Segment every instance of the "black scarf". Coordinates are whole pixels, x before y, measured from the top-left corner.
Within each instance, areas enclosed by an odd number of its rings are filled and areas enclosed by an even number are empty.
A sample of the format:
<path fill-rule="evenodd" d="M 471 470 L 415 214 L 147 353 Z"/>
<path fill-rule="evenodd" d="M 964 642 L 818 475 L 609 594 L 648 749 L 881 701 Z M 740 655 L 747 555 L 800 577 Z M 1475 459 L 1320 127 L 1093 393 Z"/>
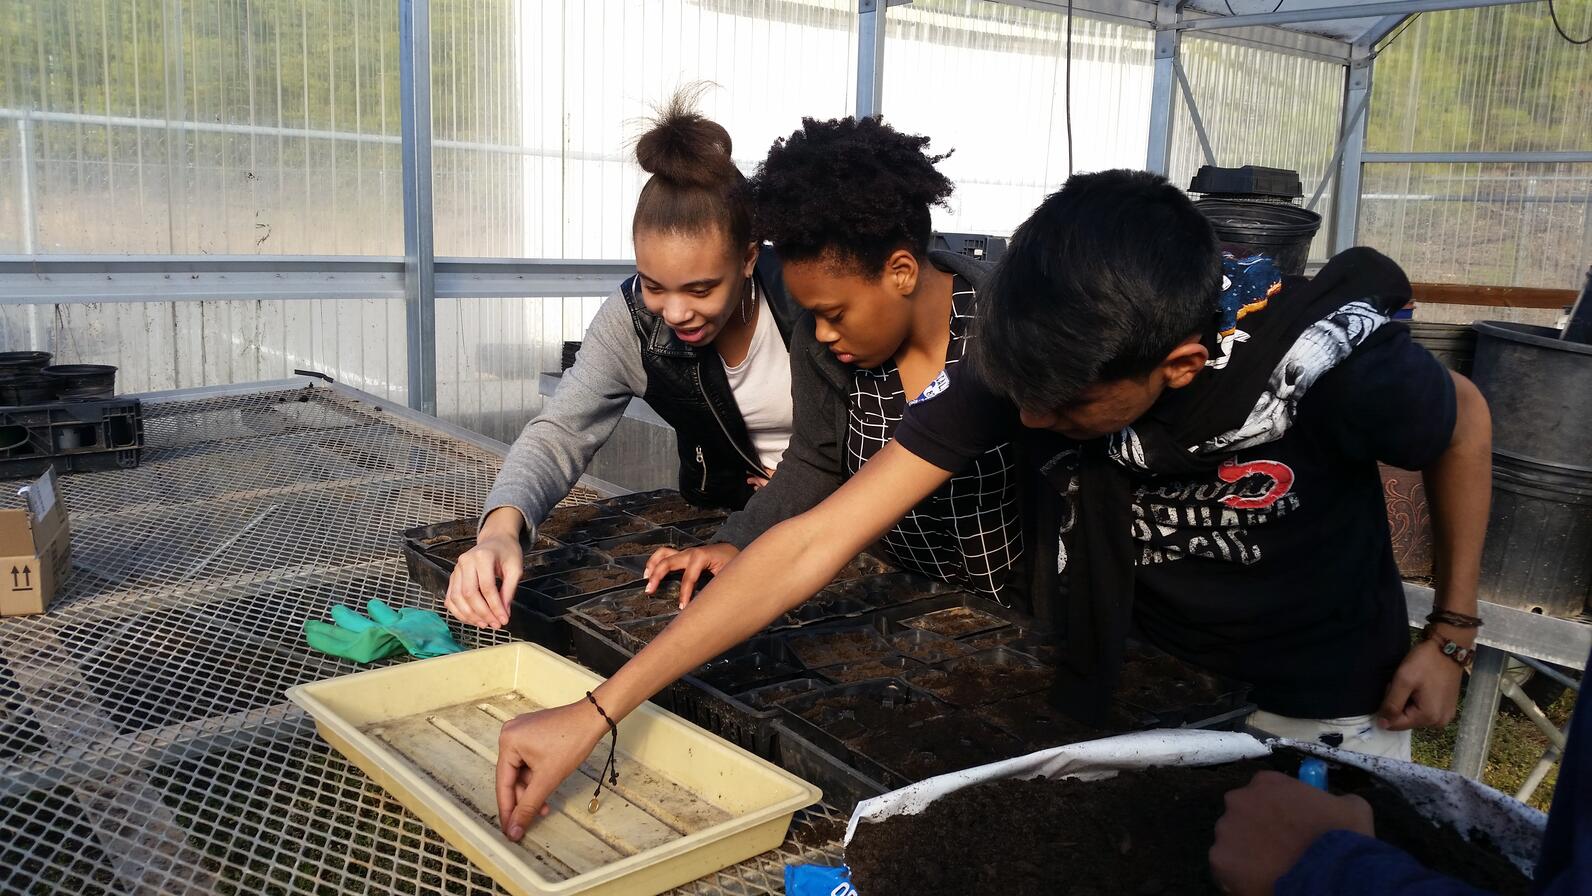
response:
<path fill-rule="evenodd" d="M 1051 701 L 1085 723 L 1106 726 L 1118 679 L 1133 607 L 1136 545 L 1131 534 L 1134 475 L 1206 476 L 1238 450 L 1278 440 L 1291 424 L 1298 402 L 1310 385 L 1360 345 L 1410 299 L 1409 281 L 1394 262 L 1371 249 L 1355 248 L 1333 257 L 1314 278 L 1283 277 L 1267 257 L 1224 258 L 1224 290 L 1220 316 L 1204 339 L 1214 361 L 1186 388 L 1167 392 L 1147 414 L 1119 434 L 1080 445 L 1075 524 L 1069 555 L 1071 586 L 1066 594 L 1056 588 L 1051 619 L 1064 623 L 1063 648 Z M 1064 495 L 1072 474 L 1062 464 L 1051 464 L 1047 474 Z"/>

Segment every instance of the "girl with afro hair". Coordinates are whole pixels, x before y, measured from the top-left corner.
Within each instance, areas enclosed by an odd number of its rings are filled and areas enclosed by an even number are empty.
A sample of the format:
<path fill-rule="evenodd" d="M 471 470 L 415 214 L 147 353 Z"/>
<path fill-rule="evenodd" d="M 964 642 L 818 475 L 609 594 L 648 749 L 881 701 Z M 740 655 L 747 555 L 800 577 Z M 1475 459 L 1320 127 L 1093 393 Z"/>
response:
<path fill-rule="evenodd" d="M 792 441 L 777 476 L 719 530 L 714 544 L 681 552 L 661 548 L 648 562 L 649 589 L 675 570 L 683 571 L 682 602 L 688 600 L 701 573 L 716 572 L 766 530 L 819 504 L 890 440 L 910 401 L 939 388 L 962 358 L 973 316 L 975 294 L 990 273 L 987 264 L 962 255 L 930 251 L 932 206 L 944 205 L 954 186 L 935 166 L 944 156 L 927 154 L 927 137 L 901 133 L 877 118 L 805 121 L 800 130 L 774 144 L 752 183 L 758 233 L 779 253 L 787 292 L 805 311 L 794 329 L 791 350 L 794 409 Z M 919 504 L 883 537 L 883 550 L 897 565 L 1009 603 L 1011 571 L 1023 552 L 1012 444 L 1001 444 L 964 468 L 943 488 Z"/>

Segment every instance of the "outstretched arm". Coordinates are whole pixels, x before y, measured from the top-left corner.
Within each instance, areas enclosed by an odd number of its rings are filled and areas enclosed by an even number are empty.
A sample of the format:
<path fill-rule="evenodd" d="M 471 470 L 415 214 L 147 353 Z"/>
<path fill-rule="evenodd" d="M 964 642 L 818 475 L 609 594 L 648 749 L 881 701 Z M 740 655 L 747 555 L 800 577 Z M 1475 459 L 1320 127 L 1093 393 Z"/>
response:
<path fill-rule="evenodd" d="M 611 718 L 620 719 L 665 686 L 745 640 L 824 587 L 841 568 L 952 475 L 893 442 L 879 451 L 856 476 L 812 510 L 780 523 L 742 552 L 655 640 L 595 691 L 595 699 Z M 607 724 L 590 703 L 582 702 L 522 716 L 503 726 L 497 780 L 500 823 L 509 837 L 517 841 L 534 818 L 547 812 L 546 799 L 579 765 L 607 731 Z"/>

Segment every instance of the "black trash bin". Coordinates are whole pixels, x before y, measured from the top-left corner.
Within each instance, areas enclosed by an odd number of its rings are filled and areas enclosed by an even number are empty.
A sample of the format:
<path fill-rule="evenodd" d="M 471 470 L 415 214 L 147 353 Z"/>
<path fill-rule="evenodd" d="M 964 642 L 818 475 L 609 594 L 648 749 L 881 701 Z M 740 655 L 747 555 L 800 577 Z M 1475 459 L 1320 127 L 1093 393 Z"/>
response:
<path fill-rule="evenodd" d="M 43 373 L 54 385 L 56 398 L 66 401 L 95 400 L 113 398 L 115 394 L 115 379 L 118 367 L 107 365 L 83 364 L 55 365 L 44 368 Z"/>
<path fill-rule="evenodd" d="M 1269 254 L 1285 274 L 1301 275 L 1308 260 L 1310 246 L 1322 221 L 1318 213 L 1290 204 L 1277 202 L 1206 198 L 1195 201 L 1195 205 L 1211 223 L 1221 243 L 1237 255 Z"/>
<path fill-rule="evenodd" d="M 1493 420 L 1494 472 L 1493 501 L 1481 575 L 1480 596 L 1488 601 L 1553 616 L 1568 617 L 1582 614 L 1592 593 L 1592 345 L 1560 341 L 1557 329 L 1506 322 L 1478 322 L 1473 378 L 1488 400 Z"/>

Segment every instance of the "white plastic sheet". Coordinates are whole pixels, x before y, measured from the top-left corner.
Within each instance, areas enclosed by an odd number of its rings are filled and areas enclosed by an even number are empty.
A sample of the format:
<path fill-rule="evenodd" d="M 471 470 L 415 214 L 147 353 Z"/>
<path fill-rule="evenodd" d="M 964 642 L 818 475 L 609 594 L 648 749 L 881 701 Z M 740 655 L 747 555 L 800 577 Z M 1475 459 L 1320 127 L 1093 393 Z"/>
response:
<path fill-rule="evenodd" d="M 1545 814 L 1475 781 L 1453 773 L 1406 762 L 1333 749 L 1317 744 L 1283 740 L 1262 742 L 1247 734 L 1183 729 L 1166 729 L 1125 735 L 1064 746 L 932 778 L 858 804 L 849 823 L 844 842 L 849 845 L 859 823 L 880 821 L 895 816 L 921 813 L 934 800 L 968 786 L 997 780 L 1068 777 L 1094 781 L 1127 771 L 1163 766 L 1200 766 L 1221 764 L 1268 755 L 1275 746 L 1289 747 L 1376 774 L 1399 789 L 1425 816 L 1451 825 L 1469 840 L 1479 830 L 1527 875 L 1532 871 L 1546 822 Z"/>

